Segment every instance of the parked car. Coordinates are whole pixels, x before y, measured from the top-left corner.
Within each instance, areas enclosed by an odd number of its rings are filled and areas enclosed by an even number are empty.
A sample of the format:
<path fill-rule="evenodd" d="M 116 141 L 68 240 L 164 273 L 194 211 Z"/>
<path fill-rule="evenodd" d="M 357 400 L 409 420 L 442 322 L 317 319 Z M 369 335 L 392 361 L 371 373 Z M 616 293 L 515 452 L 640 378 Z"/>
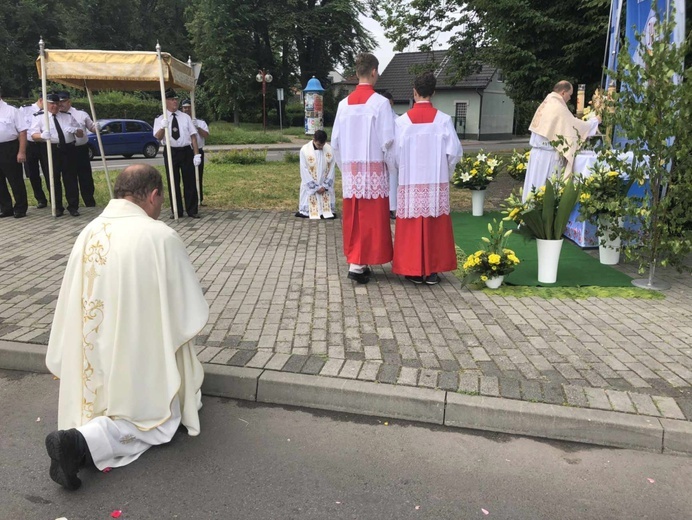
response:
<path fill-rule="evenodd" d="M 144 121 L 124 119 L 103 119 L 98 121 L 101 125 L 101 135 L 105 156 L 120 155 L 129 158 L 137 154 L 142 154 L 147 158 L 153 158 L 158 154 L 159 143 L 153 135 L 153 127 Z M 96 134 L 89 132 L 89 155 L 90 159 L 100 155 L 98 143 Z"/>

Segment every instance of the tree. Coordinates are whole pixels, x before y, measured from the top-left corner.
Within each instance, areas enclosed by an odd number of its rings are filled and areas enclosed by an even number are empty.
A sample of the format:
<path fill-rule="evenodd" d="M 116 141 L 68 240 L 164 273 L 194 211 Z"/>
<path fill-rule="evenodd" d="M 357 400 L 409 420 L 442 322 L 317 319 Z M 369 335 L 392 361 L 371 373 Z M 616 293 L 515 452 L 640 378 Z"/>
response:
<path fill-rule="evenodd" d="M 5 96 L 29 97 L 39 85 L 35 62 L 39 52 L 38 47 L 39 40 L 42 36 L 47 47 L 59 48 L 64 44 L 61 21 L 63 10 L 70 4 L 55 5 L 55 2 L 44 0 L 20 0 L 11 8 L 3 7 L 0 11 L 0 70 L 2 70 L 2 85 Z"/>
<path fill-rule="evenodd" d="M 674 24 L 663 21 L 654 25 L 655 38 L 648 49 L 641 34 L 637 35 L 638 46 L 636 59 L 631 58 L 627 41 L 618 56 L 617 71 L 613 71 L 613 76 L 621 85 L 620 92 L 614 95 L 609 110 L 604 113 L 605 126 L 614 125 L 626 140 L 625 149 L 633 155 L 632 163 L 623 165 L 627 174 L 641 184 L 648 182 L 650 188 L 635 216 L 641 226 L 639 240 L 626 244 L 625 253 L 639 262 L 640 272 L 649 267 L 648 286 L 652 287 L 656 266 L 673 266 L 681 270 L 692 268 L 686 261 L 692 249 L 692 225 L 687 204 L 692 200 L 692 131 L 689 122 L 692 117 L 692 69 L 683 70 L 684 57 L 692 44 L 689 35 L 683 45 L 677 46 L 670 42 Z M 681 81 L 672 80 L 677 76 Z"/>
<path fill-rule="evenodd" d="M 189 9 L 190 20 L 187 24 L 195 54 L 203 60 L 204 90 L 210 108 L 216 117 L 224 118 L 232 114 L 237 114 L 241 107 L 241 103 L 251 95 L 250 87 L 257 69 L 257 63 L 251 51 L 254 47 L 255 41 L 251 29 L 259 17 L 253 1 L 239 0 L 232 4 L 223 0 L 200 0 Z"/>
<path fill-rule="evenodd" d="M 555 2 L 550 0 L 385 0 L 383 10 L 380 6 L 378 18 L 384 26 L 388 37 L 394 41 L 398 51 L 413 43 L 419 43 L 422 50 L 428 50 L 441 32 L 452 32 L 449 55 L 458 80 L 473 72 L 483 63 L 489 63 L 503 70 L 508 94 L 519 108 L 529 103 L 528 112 L 533 114 L 533 107 L 549 92 L 557 81 L 564 79 L 586 83 L 595 88 L 600 82 L 610 0 L 577 0 L 573 2 Z M 371 7 L 375 13 L 375 0 L 371 0 Z"/>

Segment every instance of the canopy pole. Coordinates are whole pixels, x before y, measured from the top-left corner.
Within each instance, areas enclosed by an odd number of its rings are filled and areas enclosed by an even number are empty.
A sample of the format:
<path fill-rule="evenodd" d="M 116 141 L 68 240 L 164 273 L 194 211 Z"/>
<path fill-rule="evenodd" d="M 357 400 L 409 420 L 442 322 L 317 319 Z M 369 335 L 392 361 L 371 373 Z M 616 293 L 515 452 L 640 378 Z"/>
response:
<path fill-rule="evenodd" d="M 190 93 L 191 111 L 193 121 L 196 119 L 195 102 L 196 77 L 193 83 L 193 87 Z M 201 189 L 199 171 L 199 166 L 195 166 L 195 175 L 198 203 L 198 208 L 201 204 Z M 189 55 L 187 63 L 191 70 L 193 76 L 194 78 L 194 73 L 193 66 L 191 61 L 191 57 Z"/>
<path fill-rule="evenodd" d="M 172 207 L 174 219 L 178 221 L 178 213 L 176 191 L 176 187 L 173 173 L 172 154 L 170 143 L 171 143 L 171 137 L 170 124 L 165 127 L 166 146 L 165 146 L 168 163 L 169 184 L 170 198 L 172 202 Z M 167 120 L 167 110 L 165 94 L 165 85 L 163 60 L 161 52 L 161 46 L 157 40 L 156 50 L 160 66 L 160 86 L 163 114 L 163 118 Z"/>
<path fill-rule="evenodd" d="M 109 192 L 110 198 L 113 199 L 114 195 L 109 173 L 101 137 L 99 124 L 96 124 L 97 121 L 93 99 L 91 91 L 88 86 L 86 79 L 84 83 L 88 99 L 93 120 L 95 124 L 96 135 L 102 162 Z"/>
<path fill-rule="evenodd" d="M 47 83 L 45 59 L 45 45 L 42 37 L 40 37 L 39 46 L 41 62 L 42 94 L 43 103 L 44 123 L 45 130 L 50 132 L 50 124 L 47 107 Z M 56 218 L 56 210 L 55 189 L 53 161 L 51 139 L 46 143 L 49 172 L 50 185 L 49 187 L 51 203 L 51 208 L 52 216 Z"/>

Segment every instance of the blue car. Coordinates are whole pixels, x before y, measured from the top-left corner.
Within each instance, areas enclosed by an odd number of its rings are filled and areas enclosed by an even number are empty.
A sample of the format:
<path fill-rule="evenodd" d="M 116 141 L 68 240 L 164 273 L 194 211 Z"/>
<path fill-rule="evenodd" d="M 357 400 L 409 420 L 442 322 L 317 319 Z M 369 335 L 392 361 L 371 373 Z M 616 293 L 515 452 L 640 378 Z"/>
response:
<path fill-rule="evenodd" d="M 145 121 L 124 119 L 104 119 L 98 121 L 101 125 L 101 138 L 106 156 L 119 155 L 129 158 L 137 154 L 141 154 L 148 158 L 153 158 L 158 154 L 159 142 L 154 138 L 152 126 Z M 90 159 L 100 155 L 96 134 L 89 132 L 89 155 Z"/>

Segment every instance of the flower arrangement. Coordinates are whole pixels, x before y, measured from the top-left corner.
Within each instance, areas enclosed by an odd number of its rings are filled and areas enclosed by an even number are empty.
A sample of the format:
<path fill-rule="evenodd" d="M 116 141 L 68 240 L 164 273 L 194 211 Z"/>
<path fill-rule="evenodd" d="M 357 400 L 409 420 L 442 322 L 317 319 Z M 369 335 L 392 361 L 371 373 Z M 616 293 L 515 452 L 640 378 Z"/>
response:
<path fill-rule="evenodd" d="M 495 228 L 489 223 L 488 225 L 489 237 L 481 237 L 484 245 L 482 249 L 468 256 L 463 265 L 464 270 L 468 276 L 480 278 L 481 282 L 485 282 L 492 278 L 506 275 L 512 272 L 516 266 L 520 261 L 513 250 L 506 248 L 506 242 L 512 231 L 504 231 L 503 224 L 501 221 Z"/>
<path fill-rule="evenodd" d="M 452 179 L 453 185 L 459 188 L 463 188 L 475 190 L 484 190 L 494 179 L 495 172 L 501 164 L 498 158 L 491 154 L 487 154 L 480 150 L 478 154 L 474 156 L 466 156 L 457 164 Z"/>
<path fill-rule="evenodd" d="M 521 225 L 518 232 L 526 237 L 547 240 L 560 240 L 565 231 L 569 217 L 577 202 L 580 191 L 580 184 L 571 178 L 565 180 L 554 176 L 547 180 L 545 185 L 537 189 L 533 187 L 524 203 L 521 199 L 521 192 L 512 194 L 505 201 L 503 205 L 503 213 L 507 215 L 504 220 L 513 220 Z"/>
<path fill-rule="evenodd" d="M 579 197 L 580 207 L 580 219 L 596 223 L 597 219 L 603 216 L 611 218 L 619 218 L 624 216 L 630 208 L 632 201 L 626 196 L 633 183 L 633 179 L 628 180 L 620 173 L 621 169 L 617 166 L 618 160 L 616 154 L 611 150 L 606 150 L 599 153 L 598 160 L 591 170 L 591 174 L 582 179 L 582 189 Z"/>
<path fill-rule="evenodd" d="M 519 152 L 515 149 L 510 157 L 506 167 L 508 174 L 514 179 L 521 182 L 525 180 L 530 152 L 530 150 L 526 150 L 522 152 Z"/>

